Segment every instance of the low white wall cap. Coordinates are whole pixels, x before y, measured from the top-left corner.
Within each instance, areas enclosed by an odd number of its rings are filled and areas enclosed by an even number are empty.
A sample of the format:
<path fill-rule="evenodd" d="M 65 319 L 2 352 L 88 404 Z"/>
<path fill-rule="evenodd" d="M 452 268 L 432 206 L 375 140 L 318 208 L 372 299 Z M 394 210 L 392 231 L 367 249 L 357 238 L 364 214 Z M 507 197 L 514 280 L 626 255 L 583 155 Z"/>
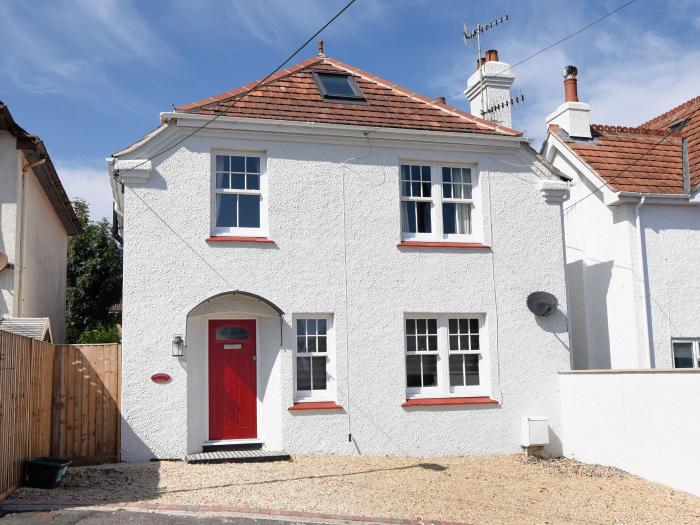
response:
<path fill-rule="evenodd" d="M 605 374 L 619 374 L 617 375 L 633 374 L 700 374 L 700 369 L 672 369 L 594 369 L 558 371 L 559 375 L 582 375 Z"/>

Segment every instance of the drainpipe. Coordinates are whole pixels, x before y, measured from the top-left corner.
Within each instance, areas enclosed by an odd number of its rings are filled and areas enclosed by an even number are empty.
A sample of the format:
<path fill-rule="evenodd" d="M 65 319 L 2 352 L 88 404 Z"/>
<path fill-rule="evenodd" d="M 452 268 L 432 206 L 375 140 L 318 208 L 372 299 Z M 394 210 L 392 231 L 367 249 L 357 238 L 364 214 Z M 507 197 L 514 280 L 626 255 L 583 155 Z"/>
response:
<path fill-rule="evenodd" d="M 636 225 L 638 241 L 639 259 L 639 274 L 643 283 L 643 292 L 642 303 L 644 314 L 643 319 L 645 339 L 649 360 L 649 368 L 655 368 L 655 358 L 653 350 L 653 341 L 652 326 L 650 306 L 650 295 L 648 269 L 646 254 L 646 242 L 641 217 L 641 209 L 646 201 L 646 196 L 642 196 L 639 202 L 635 207 Z M 646 364 L 639 362 L 640 367 Z"/>
<path fill-rule="evenodd" d="M 30 164 L 25 162 L 27 161 L 22 158 L 23 164 L 20 173 L 18 206 L 19 210 L 18 216 L 20 223 L 16 244 L 19 243 L 19 249 L 16 250 L 17 256 L 17 284 L 14 305 L 14 317 L 22 317 L 23 288 L 25 257 L 24 238 L 26 214 L 25 209 L 26 198 L 25 197 L 26 186 L 25 181 L 27 172 L 30 168 Z"/>

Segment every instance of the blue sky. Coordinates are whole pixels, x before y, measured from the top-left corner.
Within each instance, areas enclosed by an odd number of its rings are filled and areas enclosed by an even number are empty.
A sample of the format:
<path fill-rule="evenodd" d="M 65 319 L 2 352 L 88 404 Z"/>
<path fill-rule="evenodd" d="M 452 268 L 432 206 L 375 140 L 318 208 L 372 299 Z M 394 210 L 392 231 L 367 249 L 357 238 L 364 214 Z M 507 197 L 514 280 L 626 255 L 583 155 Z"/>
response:
<path fill-rule="evenodd" d="M 112 215 L 104 157 L 130 144 L 158 125 L 158 113 L 263 77 L 334 14 L 347 0 L 152 0 L 139 2 L 130 0 L 3 0 L 0 4 L 0 96 L 21 126 L 43 138 L 70 196 L 86 198 L 92 205 L 93 216 Z M 540 143 L 544 132 L 544 117 L 562 101 L 562 67 L 570 63 L 578 66 L 580 99 L 591 104 L 593 122 L 635 125 L 700 93 L 700 0 L 640 0 L 578 36 L 515 68 L 514 90 L 526 94 L 526 103 L 515 111 L 513 125 Z M 498 48 L 501 60 L 512 64 L 594 20 L 626 0 L 555 1 L 357 0 L 356 4 L 323 33 L 327 54 L 431 97 L 449 96 L 461 90 L 474 69 L 476 54 L 461 43 L 462 24 L 484 23 L 507 13 L 511 21 L 485 35 L 483 49 Z M 294 61 L 301 61 L 316 52 L 312 43 Z M 449 102 L 468 110 L 465 98 L 459 94 Z"/>

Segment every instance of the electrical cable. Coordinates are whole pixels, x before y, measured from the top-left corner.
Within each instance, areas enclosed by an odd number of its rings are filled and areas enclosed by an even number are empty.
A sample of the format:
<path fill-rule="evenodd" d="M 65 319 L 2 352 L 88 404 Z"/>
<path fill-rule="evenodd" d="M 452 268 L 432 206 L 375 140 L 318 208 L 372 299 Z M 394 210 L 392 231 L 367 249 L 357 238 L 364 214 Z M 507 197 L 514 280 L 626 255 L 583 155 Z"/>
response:
<path fill-rule="evenodd" d="M 234 100 L 229 109 L 235 107 L 236 104 L 258 88 L 280 70 L 289 62 L 315 38 L 348 9 L 358 0 L 351 0 L 317 31 L 302 44 L 269 74 L 261 80 L 256 83 L 253 87 Z M 197 133 L 211 124 L 224 114 L 223 110 L 211 119 L 182 138 L 175 143 L 137 164 L 122 171 L 126 172 L 131 171 L 153 160 L 163 154 L 173 149 Z"/>
<path fill-rule="evenodd" d="M 347 237 L 346 216 L 346 183 L 345 170 L 353 171 L 347 165 L 348 162 L 367 159 L 372 153 L 373 149 L 369 135 L 379 128 L 375 128 L 364 133 L 368 143 L 368 151 L 363 157 L 352 157 L 345 160 L 340 163 L 342 169 L 342 212 L 343 234 L 343 253 L 344 275 L 345 336 L 346 386 L 346 397 L 348 429 L 348 441 L 352 443 L 351 408 L 350 379 L 349 344 L 349 294 L 348 271 Z"/>
<path fill-rule="evenodd" d="M 583 32 L 619 11 L 627 7 L 637 0 L 629 0 L 629 1 L 621 5 L 615 9 L 607 13 L 585 26 L 572 33 L 545 47 L 533 54 L 519 61 L 500 72 L 496 76 L 501 75 L 524 63 L 575 36 Z M 449 100 L 463 93 L 463 89 L 445 98 Z"/>
<path fill-rule="evenodd" d="M 693 111 L 682 125 L 666 132 L 663 136 L 641 155 L 619 172 L 613 177 L 609 179 L 603 184 L 597 187 L 587 194 L 564 209 L 564 213 L 566 213 L 580 203 L 607 186 L 620 177 L 635 165 L 669 137 L 683 128 L 690 120 L 700 108 Z"/>
<path fill-rule="evenodd" d="M 501 406 L 503 405 L 504 397 L 501 382 L 500 352 L 499 343 L 499 320 L 498 305 L 497 286 L 495 270 L 495 246 L 493 228 L 493 210 L 492 203 L 491 182 L 492 172 L 487 176 L 488 186 L 489 218 L 491 253 L 491 261 L 492 279 L 494 302 L 495 332 L 495 353 L 497 369 L 497 383 L 500 397 L 499 401 Z"/>

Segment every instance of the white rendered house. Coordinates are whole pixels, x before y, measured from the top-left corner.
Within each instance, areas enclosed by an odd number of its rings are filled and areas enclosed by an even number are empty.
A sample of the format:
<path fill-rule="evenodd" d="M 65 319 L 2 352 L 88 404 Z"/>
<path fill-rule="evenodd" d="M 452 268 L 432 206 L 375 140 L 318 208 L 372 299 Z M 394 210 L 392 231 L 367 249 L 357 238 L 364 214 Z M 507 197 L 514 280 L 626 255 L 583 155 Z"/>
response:
<path fill-rule="evenodd" d="M 248 94 L 255 83 L 161 114 L 161 127 L 108 160 L 124 244 L 122 433 L 124 459 L 177 458 L 206 446 L 259 443 L 272 450 L 350 454 L 438 455 L 461 454 L 509 454 L 520 450 L 522 416 L 544 416 L 549 424 L 549 453 L 559 454 L 561 429 L 557 373 L 570 367 L 566 313 L 565 266 L 562 236 L 562 207 L 569 185 L 542 160 L 519 132 L 447 106 L 443 99 L 431 100 L 321 54 L 277 74 Z M 547 317 L 536 317 L 526 306 L 527 296 L 541 290 L 556 296 L 559 308 Z"/>
<path fill-rule="evenodd" d="M 62 344 L 64 340 L 66 293 L 66 272 L 68 236 L 80 232 L 80 225 L 43 142 L 36 136 L 30 134 L 15 122 L 7 106 L 0 101 L 0 329 Z"/>
<path fill-rule="evenodd" d="M 572 345 L 575 368 L 699 368 L 700 314 L 700 193 L 700 96 L 634 128 L 591 124 L 588 114 L 591 107 L 577 99 L 576 68 L 570 66 L 565 69 L 566 101 L 547 117 L 549 130 L 541 152 L 553 165 L 573 179 L 570 200 L 564 205 Z"/>

